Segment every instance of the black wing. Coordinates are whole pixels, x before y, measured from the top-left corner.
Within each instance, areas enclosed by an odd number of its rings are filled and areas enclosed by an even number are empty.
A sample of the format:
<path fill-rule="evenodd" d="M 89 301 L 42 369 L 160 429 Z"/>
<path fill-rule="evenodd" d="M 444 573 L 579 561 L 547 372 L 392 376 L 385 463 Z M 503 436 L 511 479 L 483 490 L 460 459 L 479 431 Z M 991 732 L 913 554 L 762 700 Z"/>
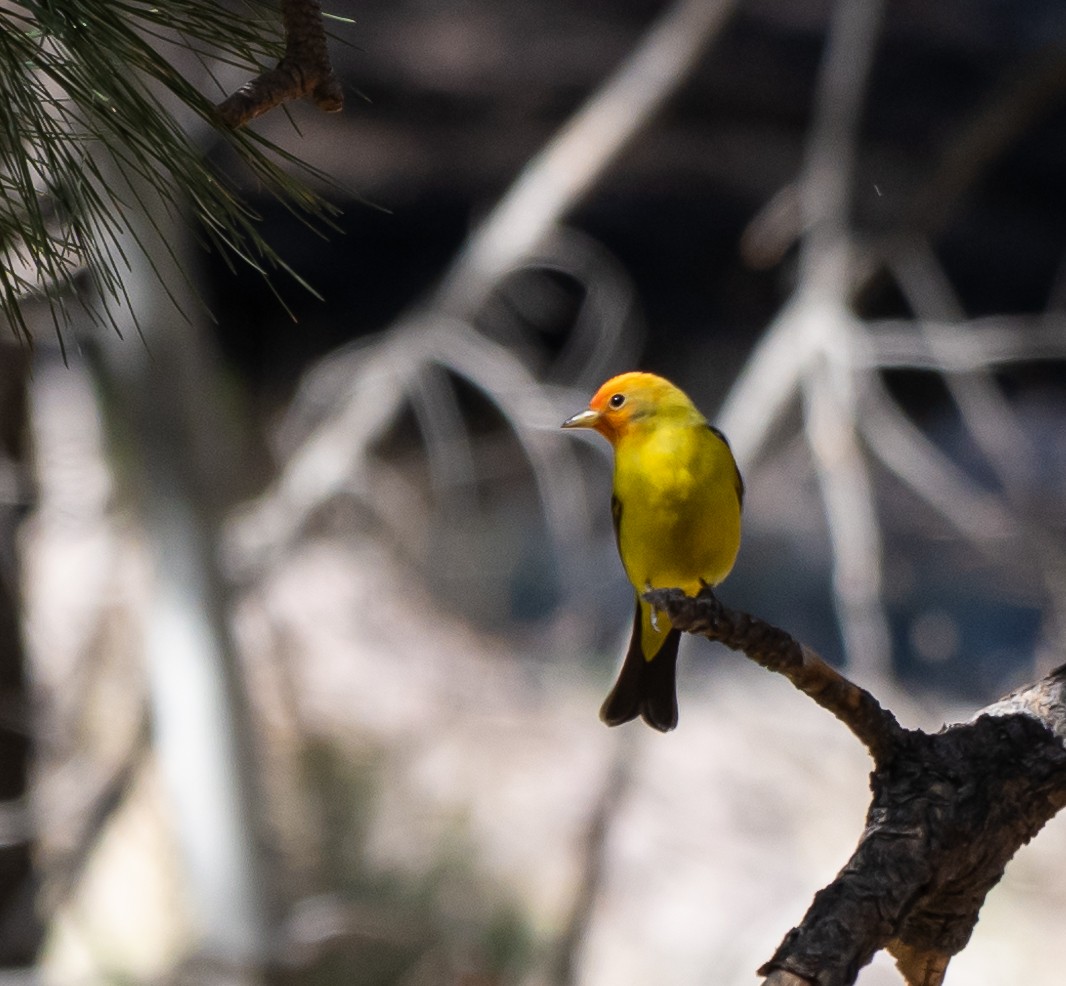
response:
<path fill-rule="evenodd" d="M 611 512 L 616 542 L 619 552 L 621 551 L 620 542 L 620 530 L 622 514 L 622 504 L 620 500 L 616 495 L 612 494 L 611 503 Z"/>
<path fill-rule="evenodd" d="M 734 458 L 727 438 L 719 429 L 712 425 L 708 424 L 709 430 L 717 436 L 730 451 L 730 457 L 732 460 L 735 473 L 735 486 L 739 502 L 742 508 L 745 490 L 743 479 Z"/>

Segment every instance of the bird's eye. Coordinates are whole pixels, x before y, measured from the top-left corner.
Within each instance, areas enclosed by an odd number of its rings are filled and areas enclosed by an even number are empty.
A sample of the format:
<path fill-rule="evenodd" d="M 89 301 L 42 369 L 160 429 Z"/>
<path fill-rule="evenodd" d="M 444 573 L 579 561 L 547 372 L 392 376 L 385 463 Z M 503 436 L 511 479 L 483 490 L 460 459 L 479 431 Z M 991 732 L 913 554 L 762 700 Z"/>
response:
<path fill-rule="evenodd" d="M 626 399 L 624 394 L 616 393 L 609 400 L 609 407 L 616 409 L 624 405 Z"/>

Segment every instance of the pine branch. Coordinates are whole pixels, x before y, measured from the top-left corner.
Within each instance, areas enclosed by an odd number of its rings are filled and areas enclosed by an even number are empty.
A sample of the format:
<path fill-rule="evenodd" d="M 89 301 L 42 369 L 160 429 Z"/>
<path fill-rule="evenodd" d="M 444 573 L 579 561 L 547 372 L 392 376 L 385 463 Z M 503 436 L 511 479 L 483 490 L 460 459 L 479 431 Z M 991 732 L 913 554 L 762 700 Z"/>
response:
<path fill-rule="evenodd" d="M 17 338 L 31 340 L 22 307 L 27 297 L 42 297 L 51 309 L 57 337 L 69 321 L 68 302 L 79 298 L 77 281 L 85 273 L 106 303 L 100 320 L 112 322 L 107 305 L 123 304 L 130 259 L 118 244 L 131 229 L 130 215 L 138 211 L 150 217 L 149 233 L 166 245 L 175 220 L 194 226 L 201 241 L 228 259 L 237 258 L 269 276 L 271 269 L 289 269 L 259 232 L 258 217 L 242 199 L 238 186 L 207 161 L 195 135 L 213 128 L 241 163 L 291 211 L 313 225 L 329 226 L 334 210 L 285 167 L 329 183 L 328 179 L 253 133 L 228 127 L 196 83 L 210 74 L 206 60 L 237 65 L 260 64 L 278 50 L 259 18 L 235 18 L 213 0 L 177 0 L 161 6 L 135 0 L 65 0 L 64 4 L 27 0 L 19 6 L 0 8 L 0 311 Z M 248 0 L 249 10 L 264 5 L 264 0 Z"/>

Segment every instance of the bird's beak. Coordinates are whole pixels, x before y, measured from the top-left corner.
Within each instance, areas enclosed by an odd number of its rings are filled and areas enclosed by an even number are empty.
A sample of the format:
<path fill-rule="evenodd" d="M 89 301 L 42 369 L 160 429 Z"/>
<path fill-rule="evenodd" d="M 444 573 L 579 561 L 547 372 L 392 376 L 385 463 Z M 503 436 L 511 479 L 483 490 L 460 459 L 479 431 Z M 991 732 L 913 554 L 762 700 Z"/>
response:
<path fill-rule="evenodd" d="M 597 428 L 601 420 L 601 413 L 590 408 L 580 412 L 572 416 L 562 423 L 561 427 L 565 429 L 576 428 Z"/>

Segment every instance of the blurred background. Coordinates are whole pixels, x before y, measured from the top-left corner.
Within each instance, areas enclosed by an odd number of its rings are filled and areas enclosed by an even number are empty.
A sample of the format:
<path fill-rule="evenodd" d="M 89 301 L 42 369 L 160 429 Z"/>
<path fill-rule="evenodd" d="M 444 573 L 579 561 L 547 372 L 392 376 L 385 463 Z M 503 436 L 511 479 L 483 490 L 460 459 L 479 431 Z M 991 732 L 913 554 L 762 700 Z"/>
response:
<path fill-rule="evenodd" d="M 846 2 L 366 0 L 331 7 L 357 22 L 330 26 L 348 104 L 338 117 L 301 104 L 263 116 L 251 128 L 330 177 L 315 189 L 340 209 L 335 231 L 314 230 L 245 173 L 227 145 L 203 134 L 203 154 L 241 186 L 267 237 L 298 277 L 231 266 L 198 248 L 196 230 L 149 215 L 133 220 L 162 230 L 167 249 L 129 253 L 129 313 L 113 327 L 75 324 L 61 353 L 40 310 L 34 348 L 0 334 L 0 642 L 4 751 L 0 758 L 0 958 L 11 983 L 347 983 L 362 986 L 607 986 L 747 983 L 846 860 L 863 826 L 869 761 L 847 731 L 787 685 L 701 638 L 683 642 L 679 729 L 662 736 L 638 724 L 607 731 L 596 718 L 627 639 L 632 603 L 610 532 L 607 444 L 557 430 L 610 374 L 638 367 L 668 375 L 729 435 L 746 479 L 744 546 L 721 598 L 786 628 L 870 689 L 908 725 L 935 730 L 1063 662 L 1066 627 L 1066 7 L 1045 1 Z M 947 983 L 1057 982 L 1066 828 L 1056 820 L 1012 863 Z M 250 72 L 196 61 L 183 68 L 197 89 L 229 91 Z M 863 986 L 901 982 L 881 956 L 859 978 Z"/>

